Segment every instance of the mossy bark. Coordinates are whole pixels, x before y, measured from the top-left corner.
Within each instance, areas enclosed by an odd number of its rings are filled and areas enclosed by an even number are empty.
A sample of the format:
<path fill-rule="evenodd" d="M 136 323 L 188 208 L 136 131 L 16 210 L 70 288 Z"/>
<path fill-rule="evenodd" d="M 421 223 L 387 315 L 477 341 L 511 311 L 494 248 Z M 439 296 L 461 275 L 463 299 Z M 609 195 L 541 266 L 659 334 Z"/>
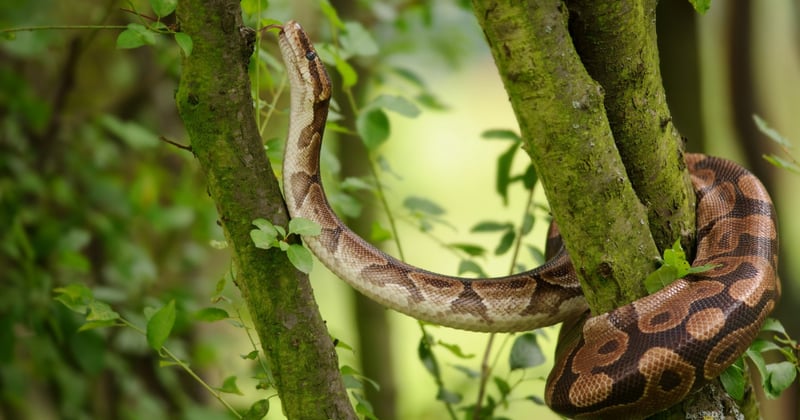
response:
<path fill-rule="evenodd" d="M 655 258 L 679 237 L 686 249 L 693 250 L 695 223 L 695 197 L 683 160 L 683 143 L 672 122 L 661 80 L 655 29 L 655 0 L 589 1 L 529 0 L 525 2 L 473 0 L 475 13 L 488 41 L 517 118 L 525 144 L 544 186 L 552 210 L 579 275 L 583 289 L 593 313 L 602 313 L 645 296 L 642 280 L 654 269 Z M 724 412 L 724 392 L 715 381 L 708 392 L 718 396 L 717 411 Z M 672 409 L 670 413 L 684 413 L 693 402 L 688 398 L 686 404 Z"/>
<path fill-rule="evenodd" d="M 194 47 L 190 56 L 184 58 L 181 78 L 176 97 L 177 106 L 191 140 L 191 146 L 208 180 L 208 192 L 216 204 L 229 245 L 233 250 L 236 283 L 247 303 L 286 416 L 290 418 L 317 419 L 343 419 L 356 418 L 343 385 L 333 344 L 318 311 L 307 276 L 293 268 L 282 251 L 256 249 L 249 235 L 254 218 L 265 218 L 277 225 L 287 226 L 288 217 L 277 182 L 266 156 L 256 125 L 247 68 L 255 33 L 242 27 L 240 3 L 235 0 L 179 0 L 177 14 L 181 30 L 192 37 Z"/>
<path fill-rule="evenodd" d="M 657 2 L 653 0 L 601 2 L 585 0 L 569 0 L 568 5 L 570 12 L 570 32 L 581 60 L 591 77 L 600 83 L 605 91 L 605 107 L 616 144 L 625 165 L 627 173 L 640 200 L 647 208 L 650 230 L 660 251 L 671 246 L 679 237 L 685 249 L 693 249 L 695 227 L 695 196 L 683 159 L 683 141 L 673 125 L 661 77 L 656 36 L 655 11 Z"/>
<path fill-rule="evenodd" d="M 579 276 L 588 302 L 594 313 L 602 313 L 643 296 L 645 292 L 641 279 L 654 270 L 659 253 L 650 233 L 646 210 L 637 197 L 629 180 L 605 114 L 603 88 L 589 76 L 573 46 L 567 27 L 568 12 L 564 4 L 557 0 L 518 2 L 507 1 L 493 2 L 475 0 L 475 13 L 485 33 L 517 118 L 527 150 L 544 186 L 550 205 Z"/>

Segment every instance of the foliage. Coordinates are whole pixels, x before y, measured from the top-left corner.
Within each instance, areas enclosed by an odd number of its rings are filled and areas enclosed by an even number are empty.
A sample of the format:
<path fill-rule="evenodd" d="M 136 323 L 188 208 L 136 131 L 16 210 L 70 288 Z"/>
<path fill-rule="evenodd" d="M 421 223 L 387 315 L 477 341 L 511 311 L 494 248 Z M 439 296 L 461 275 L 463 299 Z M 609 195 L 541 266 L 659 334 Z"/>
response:
<path fill-rule="evenodd" d="M 286 253 L 288 258 L 295 268 L 305 273 L 309 273 L 312 267 L 313 262 L 311 253 L 306 248 L 299 244 L 289 242 L 289 235 L 294 234 L 304 236 L 315 236 L 320 234 L 321 230 L 320 226 L 316 223 L 310 220 L 302 218 L 294 218 L 289 221 L 288 232 L 281 226 L 275 225 L 264 219 L 257 219 L 252 222 L 259 229 L 254 229 L 250 232 L 252 240 L 257 248 L 266 249 L 277 247 Z"/>
<path fill-rule="evenodd" d="M 147 351 L 169 337 L 176 357 L 198 356 L 194 368 L 200 373 L 218 362 L 215 340 L 199 334 L 186 311 L 205 299 L 213 290 L 192 287 L 188 284 L 214 284 L 220 253 L 205 246 L 212 237 L 219 237 L 215 212 L 202 187 L 203 181 L 192 164 L 192 156 L 159 141 L 159 133 L 181 136 L 175 126 L 171 92 L 179 57 L 179 48 L 155 40 L 158 48 L 142 51 L 141 60 L 113 49 L 117 30 L 67 29 L 16 33 L 15 39 L 0 44 L 0 212 L 5 228 L 0 231 L 0 264 L 3 268 L 3 294 L 0 300 L 0 413 L 9 418 L 40 418 L 55 415 L 61 418 L 175 417 L 178 412 L 211 413 L 196 383 L 173 369 L 161 369 L 159 353 Z M 35 1 L 17 5 L 14 14 L 3 14 L 0 27 L 78 22 L 105 28 L 106 5 L 94 4 L 70 8 Z M 171 302 L 153 318 L 171 322 L 148 325 L 170 325 L 169 329 L 150 328 L 149 340 L 131 328 L 100 328 L 119 325 L 123 320 L 145 326 L 144 307 L 160 306 L 158 302 Z M 64 304 L 85 306 L 86 319 L 67 309 Z M 115 20 L 133 19 L 134 14 L 115 12 Z M 30 404 L 31 395 L 37 395 L 37 404 Z"/>
<path fill-rule="evenodd" d="M 691 266 L 690 262 L 686 259 L 686 255 L 680 243 L 680 238 L 675 241 L 672 248 L 665 249 L 663 254 L 662 265 L 645 279 L 645 283 L 648 293 L 652 294 L 665 287 L 676 280 L 691 274 L 701 273 L 717 267 L 713 265 Z"/>
<path fill-rule="evenodd" d="M 800 365 L 797 355 L 798 346 L 797 341 L 789 337 L 784 328 L 778 320 L 769 317 L 762 328 L 762 335 L 768 338 L 757 338 L 742 356 L 722 374 L 720 378 L 725 389 L 735 400 L 743 400 L 746 385 L 749 380 L 744 364 L 747 359 L 755 366 L 761 378 L 761 386 L 766 396 L 771 399 L 779 398 L 780 394 L 795 382 Z M 771 353 L 781 356 L 784 360 L 776 361 L 772 357 L 770 362 L 766 362 Z"/>

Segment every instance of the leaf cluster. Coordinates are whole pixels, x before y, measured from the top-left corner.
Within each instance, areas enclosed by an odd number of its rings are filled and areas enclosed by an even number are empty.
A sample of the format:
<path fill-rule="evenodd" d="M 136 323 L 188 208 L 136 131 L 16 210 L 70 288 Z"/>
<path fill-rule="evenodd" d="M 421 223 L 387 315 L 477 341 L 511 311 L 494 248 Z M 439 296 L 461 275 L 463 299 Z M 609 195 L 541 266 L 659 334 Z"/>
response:
<path fill-rule="evenodd" d="M 309 273 L 313 264 L 312 254 L 306 248 L 299 244 L 289 242 L 290 235 L 294 234 L 304 236 L 315 236 L 320 234 L 321 230 L 320 226 L 316 223 L 310 220 L 303 218 L 294 218 L 290 220 L 288 227 L 288 233 L 281 225 L 275 225 L 264 219 L 259 218 L 252 222 L 258 228 L 251 230 L 250 235 L 256 247 L 262 249 L 269 249 L 275 247 L 286 253 L 289 260 L 295 268 L 305 273 Z"/>
<path fill-rule="evenodd" d="M 652 294 L 660 290 L 676 280 L 683 278 L 687 275 L 701 273 L 716 268 L 714 265 L 691 266 L 681 245 L 679 237 L 674 243 L 672 248 L 665 249 L 661 261 L 661 266 L 645 278 L 645 286 L 649 294 Z"/>
<path fill-rule="evenodd" d="M 800 369 L 800 361 L 798 357 L 798 343 L 788 335 L 781 323 L 777 319 L 768 318 L 762 329 L 762 335 L 767 338 L 757 338 L 743 355 L 719 377 L 726 391 L 736 400 L 743 400 L 749 379 L 744 362 L 749 361 L 757 370 L 761 379 L 761 386 L 766 396 L 771 399 L 777 399 L 781 393 L 794 383 Z M 776 356 L 784 360 L 776 360 Z"/>
<path fill-rule="evenodd" d="M 132 23 L 128 24 L 127 28 L 118 35 L 116 43 L 117 48 L 122 49 L 130 49 L 145 46 L 152 46 L 156 44 L 156 34 L 168 34 L 173 36 L 184 55 L 190 55 L 193 47 L 193 43 L 191 37 L 163 23 L 164 18 L 173 14 L 177 5 L 177 0 L 149 0 L 149 4 L 155 17 L 148 16 L 134 9 L 130 11 L 140 18 L 138 23 Z"/>

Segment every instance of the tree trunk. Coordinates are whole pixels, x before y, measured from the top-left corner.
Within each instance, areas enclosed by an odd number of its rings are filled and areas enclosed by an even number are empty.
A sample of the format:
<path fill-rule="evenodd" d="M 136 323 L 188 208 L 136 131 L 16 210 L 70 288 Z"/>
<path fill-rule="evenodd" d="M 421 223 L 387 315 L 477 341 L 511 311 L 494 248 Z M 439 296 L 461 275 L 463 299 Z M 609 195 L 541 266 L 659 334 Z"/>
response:
<path fill-rule="evenodd" d="M 343 419 L 356 418 L 343 385 L 333 344 L 321 318 L 306 275 L 294 269 L 283 252 L 276 249 L 264 250 L 255 248 L 249 234 L 254 219 L 261 217 L 283 226 L 287 225 L 288 215 L 275 177 L 267 159 L 256 127 L 247 68 L 255 33 L 242 27 L 240 3 L 235 0 L 180 0 L 177 11 L 181 30 L 192 38 L 194 46 L 190 57 L 185 57 L 176 102 L 192 143 L 192 148 L 208 180 L 208 192 L 216 204 L 229 245 L 234 252 L 235 281 L 247 303 L 277 390 L 286 416 L 295 419 Z"/>
<path fill-rule="evenodd" d="M 646 295 L 641 281 L 653 270 L 655 257 L 679 238 L 686 249 L 693 250 L 695 223 L 695 198 L 683 159 L 683 144 L 672 122 L 661 80 L 655 28 L 655 0 L 629 0 L 614 2 L 568 1 L 569 12 L 559 0 L 530 0 L 523 2 L 473 0 L 476 15 L 485 33 L 519 123 L 528 152 L 544 186 L 552 210 L 581 281 L 582 287 L 593 314 L 603 313 Z M 716 381 L 674 408 L 658 415 L 662 418 L 673 418 L 697 409 L 699 395 L 713 395 L 703 409 L 725 414 L 733 404 Z"/>

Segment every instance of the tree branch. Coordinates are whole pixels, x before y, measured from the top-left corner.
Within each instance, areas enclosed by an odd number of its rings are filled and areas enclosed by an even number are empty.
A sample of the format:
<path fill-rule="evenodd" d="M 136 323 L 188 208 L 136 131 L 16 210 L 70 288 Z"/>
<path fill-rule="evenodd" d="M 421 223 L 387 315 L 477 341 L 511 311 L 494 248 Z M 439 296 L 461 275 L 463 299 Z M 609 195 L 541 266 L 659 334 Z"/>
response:
<path fill-rule="evenodd" d="M 503 1 L 473 1 L 475 12 L 486 36 L 518 120 L 525 144 L 544 186 L 553 213 L 558 221 L 564 241 L 578 273 L 588 302 L 594 313 L 602 313 L 643 296 L 645 292 L 641 280 L 654 269 L 658 252 L 649 231 L 646 212 L 633 191 L 615 144 L 604 109 L 602 89 L 587 73 L 574 49 L 567 28 L 567 10 L 559 0 L 533 0 L 526 3 Z"/>
<path fill-rule="evenodd" d="M 269 363 L 285 414 L 290 418 L 317 419 L 347 419 L 355 417 L 340 376 L 335 350 L 318 311 L 307 276 L 295 270 L 280 249 L 262 250 L 255 248 L 249 234 L 254 219 L 261 217 L 286 227 L 288 217 L 277 182 L 268 161 L 256 126 L 247 67 L 254 39 L 253 31 L 243 30 L 238 0 L 179 0 L 177 12 L 181 30 L 192 37 L 194 47 L 190 57 L 185 57 L 176 100 L 179 112 L 191 139 L 191 146 L 208 180 L 208 192 L 215 201 L 228 242 L 234 252 L 236 282 L 248 306 L 265 355 Z"/>
<path fill-rule="evenodd" d="M 683 159 L 683 142 L 673 124 L 667 103 L 660 72 L 655 19 L 656 0 L 626 0 L 610 2 L 601 2 L 585 0 L 569 0 L 570 30 L 582 62 L 591 76 L 600 83 L 605 91 L 605 109 L 617 146 L 637 195 L 647 209 L 651 233 L 660 251 L 671 246 L 679 237 L 685 249 L 693 250 L 695 226 L 695 196 Z"/>

